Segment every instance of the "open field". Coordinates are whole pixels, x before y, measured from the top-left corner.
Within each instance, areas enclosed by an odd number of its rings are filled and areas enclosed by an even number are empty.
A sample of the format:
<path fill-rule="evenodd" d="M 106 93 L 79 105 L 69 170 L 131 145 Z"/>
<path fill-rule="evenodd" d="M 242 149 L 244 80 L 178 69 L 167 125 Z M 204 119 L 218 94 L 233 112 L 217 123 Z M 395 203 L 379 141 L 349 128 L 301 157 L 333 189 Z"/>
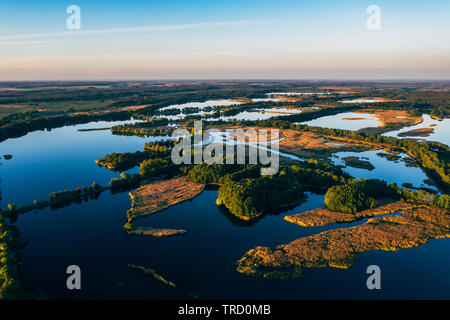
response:
<path fill-rule="evenodd" d="M 279 144 L 280 151 L 286 152 L 303 157 L 327 157 L 332 153 L 341 151 L 362 150 L 367 150 L 375 146 L 345 138 L 328 137 L 309 132 L 302 132 L 286 129 L 280 129 L 280 136 L 284 138 Z"/>
<path fill-rule="evenodd" d="M 129 218 L 131 220 L 150 215 L 179 203 L 193 198 L 203 191 L 204 185 L 189 181 L 185 176 L 164 181 L 161 181 L 145 185 L 130 193 L 130 197 L 132 201 Z"/>
<path fill-rule="evenodd" d="M 375 250 L 395 251 L 401 249 L 410 248 L 425 244 L 431 239 L 450 237 L 450 216 L 447 210 L 431 207 L 418 207 L 401 212 L 401 216 L 395 216 L 379 218 L 374 218 L 363 224 L 355 227 L 335 229 L 295 240 L 289 244 L 277 246 L 274 250 L 267 247 L 257 247 L 248 251 L 238 262 L 237 270 L 248 275 L 269 278 L 284 278 L 297 277 L 301 275 L 301 268 L 335 267 L 340 268 L 347 268 L 353 264 L 356 258 L 355 254 Z"/>
<path fill-rule="evenodd" d="M 284 219 L 289 222 L 297 224 L 304 227 L 322 226 L 334 223 L 346 223 L 356 221 L 360 219 L 382 215 L 389 214 L 403 210 L 408 210 L 417 207 L 417 205 L 400 201 L 392 202 L 373 209 L 369 209 L 358 212 L 354 214 L 345 213 L 332 211 L 328 209 L 316 209 L 297 214 L 286 216 Z"/>
<path fill-rule="evenodd" d="M 368 109 L 358 110 L 354 112 L 359 113 L 367 113 L 375 115 L 382 126 L 409 126 L 418 124 L 422 122 L 422 118 L 417 116 L 412 116 L 408 111 L 400 110 L 390 110 Z"/>
<path fill-rule="evenodd" d="M 398 134 L 399 137 L 425 137 L 430 135 L 435 130 L 432 128 L 419 128 L 421 129 L 416 129 L 404 132 Z"/>

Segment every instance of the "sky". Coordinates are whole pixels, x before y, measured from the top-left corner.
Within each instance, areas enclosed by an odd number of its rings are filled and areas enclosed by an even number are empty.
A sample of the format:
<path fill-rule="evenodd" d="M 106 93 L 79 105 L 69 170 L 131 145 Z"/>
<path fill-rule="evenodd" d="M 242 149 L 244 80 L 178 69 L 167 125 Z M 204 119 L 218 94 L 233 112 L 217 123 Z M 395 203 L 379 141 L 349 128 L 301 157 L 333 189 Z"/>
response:
<path fill-rule="evenodd" d="M 450 79 L 450 1 L 446 0 L 387 0 L 356 1 L 248 0 L 233 1 L 211 0 L 108 0 L 66 0 L 0 0 L 0 81 L 39 80 L 220 79 Z M 68 29 L 67 21 L 72 15 L 66 11 L 71 4 L 80 7 L 80 30 Z M 372 5 L 379 7 L 379 19 L 366 9 Z M 379 29 L 368 28 L 373 26 L 373 21 L 379 21 Z"/>

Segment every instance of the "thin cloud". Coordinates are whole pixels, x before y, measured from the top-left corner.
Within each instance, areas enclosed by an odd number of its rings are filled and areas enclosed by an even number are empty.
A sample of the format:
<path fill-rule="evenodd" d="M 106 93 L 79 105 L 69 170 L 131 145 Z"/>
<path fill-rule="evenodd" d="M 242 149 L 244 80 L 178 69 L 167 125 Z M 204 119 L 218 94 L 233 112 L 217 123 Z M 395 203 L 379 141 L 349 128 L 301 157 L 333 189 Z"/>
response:
<path fill-rule="evenodd" d="M 94 30 L 71 31 L 47 33 L 37 33 L 16 35 L 4 36 L 0 36 L 0 41 L 5 40 L 29 39 L 32 38 L 59 37 L 63 36 L 86 35 L 100 35 L 109 34 L 132 33 L 154 32 L 171 31 L 175 31 L 204 28 L 227 27 L 247 25 L 263 24 L 276 22 L 273 20 L 241 20 L 239 21 L 209 22 L 186 24 L 151 26 L 147 26 L 123 28 L 102 29 Z"/>
<path fill-rule="evenodd" d="M 0 41 L 0 46 L 19 45 L 40 44 L 44 44 L 61 43 L 61 41 L 47 40 L 31 40 L 29 41 Z"/>

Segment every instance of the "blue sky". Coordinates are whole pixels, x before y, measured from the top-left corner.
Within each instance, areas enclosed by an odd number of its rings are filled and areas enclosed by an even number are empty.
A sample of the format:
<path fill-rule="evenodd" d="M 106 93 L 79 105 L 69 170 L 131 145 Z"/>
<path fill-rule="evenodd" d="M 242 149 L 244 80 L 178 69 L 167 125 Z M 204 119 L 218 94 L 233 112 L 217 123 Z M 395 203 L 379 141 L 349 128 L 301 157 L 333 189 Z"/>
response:
<path fill-rule="evenodd" d="M 174 1 L 78 1 L 0 0 L 0 80 L 105 79 L 155 79 L 226 78 L 239 79 L 258 78 L 321 79 L 450 79 L 450 1 L 322 1 L 264 1 Z M 75 4 L 81 8 L 81 31 L 66 30 L 66 7 Z M 366 25 L 367 16 L 366 9 L 369 5 L 377 5 L 381 11 L 381 30 L 369 30 Z"/>

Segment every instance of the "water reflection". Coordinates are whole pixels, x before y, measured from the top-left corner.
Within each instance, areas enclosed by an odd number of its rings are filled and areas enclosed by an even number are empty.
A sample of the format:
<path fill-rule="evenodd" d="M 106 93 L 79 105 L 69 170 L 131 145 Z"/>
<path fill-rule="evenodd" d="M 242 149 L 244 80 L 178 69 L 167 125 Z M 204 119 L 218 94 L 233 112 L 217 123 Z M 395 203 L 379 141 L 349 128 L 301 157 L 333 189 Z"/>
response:
<path fill-rule="evenodd" d="M 396 131 L 392 131 L 382 135 L 391 136 L 399 138 L 405 138 L 397 136 L 401 133 L 413 130 L 425 128 L 433 128 L 433 132 L 428 135 L 430 136 L 415 138 L 419 140 L 431 141 L 435 141 L 450 145 L 450 119 L 437 120 L 432 118 L 429 115 L 425 114 L 422 117 L 424 121 L 417 125 L 404 128 Z"/>
<path fill-rule="evenodd" d="M 404 160 L 410 157 L 404 154 L 400 154 L 400 160 L 396 161 L 391 161 L 377 154 L 381 152 L 381 150 L 375 150 L 377 151 L 354 152 L 336 152 L 332 158 L 333 163 L 339 165 L 345 165 L 344 157 L 353 156 L 361 158 L 367 158 L 370 163 L 374 165 L 375 169 L 371 170 L 356 168 L 347 165 L 343 170 L 357 179 L 371 178 L 384 180 L 388 183 L 396 183 L 399 187 L 404 183 L 410 183 L 416 187 L 420 187 L 423 186 L 434 190 L 438 190 L 435 186 L 431 185 L 426 182 L 428 179 L 424 172 L 418 167 L 408 167 Z"/>
<path fill-rule="evenodd" d="M 420 124 L 391 131 L 383 134 L 385 136 L 390 136 L 398 138 L 412 138 L 420 140 L 433 141 L 440 142 L 450 146 L 450 119 L 437 120 L 432 118 L 426 114 L 422 115 L 423 120 Z M 374 127 L 378 127 L 381 125 L 376 116 L 372 114 L 366 113 L 345 112 L 330 116 L 325 116 L 309 121 L 302 122 L 299 124 L 305 124 L 311 126 L 325 127 L 330 128 L 346 130 L 354 130 L 356 131 L 365 128 Z M 404 137 L 398 136 L 398 134 L 417 129 L 421 129 L 423 128 L 433 128 L 433 132 L 429 136 L 423 137 Z"/>
<path fill-rule="evenodd" d="M 338 129 L 347 130 L 358 130 L 363 128 L 380 126 L 380 124 L 377 120 L 377 117 L 372 114 L 364 113 L 347 112 L 334 115 L 321 117 L 313 120 L 302 122 L 299 124 L 305 124 L 305 125 L 322 127 Z"/>

